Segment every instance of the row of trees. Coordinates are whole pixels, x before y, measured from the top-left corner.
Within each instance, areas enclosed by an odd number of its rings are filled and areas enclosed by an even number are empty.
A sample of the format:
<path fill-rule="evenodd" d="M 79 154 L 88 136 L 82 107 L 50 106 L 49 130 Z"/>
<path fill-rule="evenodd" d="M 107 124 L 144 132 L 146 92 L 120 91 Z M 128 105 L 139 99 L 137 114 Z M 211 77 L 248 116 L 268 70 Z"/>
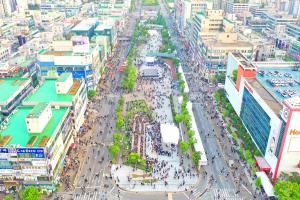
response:
<path fill-rule="evenodd" d="M 128 90 L 133 91 L 133 90 L 135 86 L 136 76 L 136 67 L 134 66 L 128 66 L 130 67 L 126 67 L 124 71 L 124 77 L 122 81 L 122 88 L 125 89 L 127 88 Z"/>
<path fill-rule="evenodd" d="M 37 189 L 39 188 L 31 186 L 29 187 L 27 187 L 22 193 L 20 200 L 39 200 L 41 195 L 43 194 Z M 3 200 L 12 200 L 12 198 L 8 196 L 6 197 L 4 197 Z"/>
<path fill-rule="evenodd" d="M 159 11 L 157 17 L 155 20 L 151 20 L 150 23 L 159 25 L 163 26 L 162 31 L 161 29 L 162 43 L 162 47 L 160 48 L 160 52 L 168 52 L 169 48 L 170 49 L 172 53 L 176 48 L 175 44 L 172 42 L 171 37 L 169 34 L 167 27 L 166 22 L 164 18 Z"/>
<path fill-rule="evenodd" d="M 255 144 L 254 144 L 250 135 L 247 131 L 242 122 L 239 116 L 235 113 L 234 109 L 228 100 L 226 96 L 226 93 L 224 89 L 219 89 L 214 93 L 214 97 L 217 103 L 218 102 L 218 106 L 224 119 L 229 116 L 231 120 L 227 123 L 227 129 L 230 134 L 231 134 L 235 144 L 238 144 L 237 140 L 240 138 L 244 145 L 240 145 L 238 152 L 239 152 L 241 158 L 247 161 L 247 162 L 252 169 L 251 172 L 254 175 L 256 172 L 255 161 L 254 156 L 260 156 L 261 154 Z M 233 133 L 231 127 L 233 126 L 239 131 Z M 222 108 L 220 108 L 220 103 L 222 106 Z"/>
<path fill-rule="evenodd" d="M 118 101 L 118 106 L 117 106 L 115 111 L 117 116 L 116 123 L 117 129 L 118 127 L 118 132 L 113 134 L 113 144 L 110 146 L 109 151 L 109 152 L 112 156 L 112 162 L 115 163 L 116 163 L 116 157 L 119 152 L 120 152 L 120 148 L 119 146 L 122 139 L 121 128 L 123 127 L 124 123 L 124 121 L 122 113 L 122 109 L 124 102 L 124 100 L 122 96 Z"/>
<path fill-rule="evenodd" d="M 185 123 L 187 130 L 187 134 L 189 138 L 188 142 L 184 140 L 180 142 L 180 148 L 182 152 L 187 152 L 191 146 L 193 150 L 194 150 L 193 144 L 197 143 L 197 139 L 193 136 L 195 136 L 195 132 L 192 128 L 191 119 L 192 118 L 187 108 L 188 98 L 187 94 L 184 92 L 185 86 L 183 78 L 181 73 L 177 73 L 177 77 L 179 82 L 180 89 L 182 93 L 183 101 L 182 99 L 181 109 L 181 113 L 179 113 L 175 114 L 175 108 L 172 107 L 174 107 L 173 96 L 170 96 L 172 113 L 173 113 L 174 121 L 178 123 L 183 122 Z M 192 154 L 192 159 L 195 163 L 197 167 L 198 166 L 198 162 L 201 158 L 201 152 L 195 151 L 193 151 Z"/>
<path fill-rule="evenodd" d="M 149 36 L 148 33 L 149 28 L 141 24 L 140 25 L 140 21 L 137 21 L 131 41 L 131 49 L 128 55 L 125 68 L 124 70 L 124 74 L 122 82 L 122 87 L 123 89 L 127 89 L 131 91 L 133 91 L 135 86 L 136 76 L 136 67 L 132 65 L 132 61 L 135 55 L 136 55 L 136 51 L 133 47 L 137 41 L 138 40 L 140 39 L 140 35 L 142 37 L 147 37 Z"/>

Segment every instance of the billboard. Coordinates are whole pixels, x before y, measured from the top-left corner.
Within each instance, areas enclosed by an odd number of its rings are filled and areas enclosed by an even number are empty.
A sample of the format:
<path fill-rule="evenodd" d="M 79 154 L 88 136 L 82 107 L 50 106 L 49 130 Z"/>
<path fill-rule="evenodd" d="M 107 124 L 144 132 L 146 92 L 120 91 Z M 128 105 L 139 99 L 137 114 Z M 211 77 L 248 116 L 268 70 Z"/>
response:
<path fill-rule="evenodd" d="M 73 50 L 73 52 L 78 53 L 85 53 L 89 52 L 90 45 L 89 44 L 89 38 L 87 37 L 80 36 L 76 36 L 71 38 Z"/>
<path fill-rule="evenodd" d="M 35 157 L 36 158 L 45 158 L 44 149 L 42 148 L 16 148 L 18 154 L 35 154 L 31 156 L 34 156 L 29 158 L 31 158 Z"/>

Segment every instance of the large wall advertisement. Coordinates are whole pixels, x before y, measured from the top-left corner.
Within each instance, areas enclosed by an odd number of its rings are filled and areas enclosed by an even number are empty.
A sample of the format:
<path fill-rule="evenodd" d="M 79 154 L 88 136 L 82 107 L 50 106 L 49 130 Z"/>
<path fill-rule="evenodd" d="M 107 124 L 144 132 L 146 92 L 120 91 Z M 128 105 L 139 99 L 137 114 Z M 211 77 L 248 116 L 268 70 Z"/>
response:
<path fill-rule="evenodd" d="M 299 170 L 298 165 L 300 162 L 300 125 L 299 121 L 300 117 L 300 113 L 299 111 L 295 111 L 290 113 L 291 117 L 288 119 L 287 124 L 285 135 L 284 146 L 282 150 L 281 149 L 282 153 L 279 159 L 280 163 L 278 171 L 277 176 L 279 175 L 281 171 L 283 171 L 287 173 L 292 172 L 300 172 L 300 168 Z"/>
<path fill-rule="evenodd" d="M 89 52 L 90 46 L 89 42 L 89 38 L 87 37 L 80 37 L 76 36 L 71 38 L 73 48 L 73 52 L 80 53 L 85 53 Z"/>

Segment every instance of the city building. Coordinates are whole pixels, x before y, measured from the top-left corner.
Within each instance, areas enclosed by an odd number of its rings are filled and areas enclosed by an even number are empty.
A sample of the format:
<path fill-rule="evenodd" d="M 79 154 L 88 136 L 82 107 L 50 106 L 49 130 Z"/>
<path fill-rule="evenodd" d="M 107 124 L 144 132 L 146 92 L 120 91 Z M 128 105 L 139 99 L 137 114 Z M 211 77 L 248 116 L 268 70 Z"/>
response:
<path fill-rule="evenodd" d="M 300 61 L 300 42 L 296 40 L 295 40 L 291 42 L 289 50 L 289 55 L 294 59 L 297 61 Z M 279 42 L 281 43 L 283 42 L 278 41 L 279 44 Z"/>
<path fill-rule="evenodd" d="M 276 9 L 274 8 L 264 8 L 253 6 L 252 5 L 249 9 L 249 10 L 253 15 L 255 17 L 263 18 L 263 15 L 267 13 L 271 13 L 275 14 L 276 13 Z"/>
<path fill-rule="evenodd" d="M 211 78 L 210 76 L 220 72 L 226 72 L 227 64 L 227 60 L 229 52 L 240 52 L 248 58 L 252 60 L 253 50 L 253 46 L 250 42 L 244 41 L 239 41 L 238 38 L 237 33 L 219 33 L 215 36 L 210 37 L 205 37 L 203 32 L 198 42 L 200 51 L 199 52 L 200 60 L 199 67 L 200 65 L 200 70 L 205 77 Z"/>
<path fill-rule="evenodd" d="M 298 24 L 286 24 L 286 29 L 285 29 L 287 34 L 297 39 L 298 38 L 300 37 L 300 25 Z"/>
<path fill-rule="evenodd" d="M 200 34 L 203 33 L 209 33 L 203 35 L 213 35 L 214 39 L 215 37 L 216 39 L 217 33 L 222 32 L 228 32 L 228 33 L 232 32 L 234 28 L 234 24 L 224 16 L 225 14 L 223 10 L 207 10 L 205 14 L 203 13 L 197 13 L 194 18 L 193 21 L 193 26 L 189 26 L 188 28 L 192 27 L 193 29 L 193 35 L 192 40 L 188 41 L 189 45 L 193 48 L 191 48 L 193 52 L 193 56 L 198 63 L 199 66 L 201 62 L 202 62 L 200 54 L 200 48 L 199 42 Z M 191 30 L 187 30 L 187 32 L 191 33 Z M 215 34 L 210 34 L 213 33 Z"/>
<path fill-rule="evenodd" d="M 282 15 L 274 14 L 276 15 L 269 14 L 271 15 L 267 15 L 267 28 L 270 30 L 275 31 L 273 32 L 278 33 L 285 32 L 287 23 L 288 24 L 296 24 L 298 19 L 293 17 L 294 16 L 286 15 Z"/>
<path fill-rule="evenodd" d="M 291 0 L 290 2 L 289 0 L 289 5 L 288 14 L 294 16 L 294 17 L 299 19 L 300 15 L 300 0 Z"/>
<path fill-rule="evenodd" d="M 15 108 L 21 104 L 23 100 L 33 89 L 33 84 L 31 79 L 25 78 L 0 78 L 0 92 L 1 90 L 0 101 L 1 112 L 4 116 L 8 116 Z M 0 66 L 2 69 L 2 62 Z"/>
<path fill-rule="evenodd" d="M 247 24 L 249 27 L 250 28 L 254 31 L 258 32 L 262 32 L 262 30 L 266 29 L 267 25 L 267 21 L 264 19 L 258 18 L 260 17 L 256 17 L 248 21 L 248 24 Z"/>
<path fill-rule="evenodd" d="M 46 48 L 40 51 L 37 56 L 37 65 L 40 71 L 42 77 L 58 77 L 61 73 L 66 72 L 71 72 L 74 78 L 81 78 L 85 79 L 88 90 L 96 88 L 102 74 L 104 70 L 103 62 L 100 58 L 100 54 L 98 45 L 90 43 L 88 37 L 75 36 L 70 39 L 72 40 L 58 41 L 54 41 L 49 48 Z M 103 56 L 101 58 L 104 59 L 107 57 Z"/>
<path fill-rule="evenodd" d="M 256 161 L 259 168 L 275 180 L 281 172 L 289 173 L 292 172 L 299 172 L 299 160 L 295 159 L 300 155 L 299 141 L 300 129 L 299 121 L 300 113 L 300 97 L 299 99 L 300 85 L 296 82 L 300 77 L 298 70 L 295 67 L 295 63 L 286 62 L 258 62 L 252 63 L 240 53 L 229 53 L 228 58 L 228 63 L 226 75 L 225 89 L 229 100 L 235 111 L 242 121 L 250 136 L 262 155 L 261 157 L 256 157 Z M 236 80 L 234 80 L 232 74 L 233 70 L 238 70 Z M 283 81 L 286 77 L 291 78 L 290 82 Z"/>
<path fill-rule="evenodd" d="M 42 186 L 48 189 L 54 189 L 54 184 L 58 182 L 60 171 L 63 165 L 65 156 L 67 151 L 73 142 L 71 123 L 68 120 L 70 116 L 70 109 L 67 107 L 51 107 L 50 103 L 40 102 L 35 107 L 29 106 L 19 107 L 1 123 L 0 127 L 1 131 L 0 131 L 3 138 L 0 149 L 2 162 L 1 163 L 0 176 L 2 180 L 11 180 L 8 182 L 4 181 L 4 184 L 31 186 Z"/>
<path fill-rule="evenodd" d="M 267 42 L 263 43 L 261 43 L 256 45 L 255 51 L 255 56 L 254 60 L 257 61 L 264 61 L 268 59 L 269 58 L 275 58 L 275 54 L 276 48 L 275 43 Z"/>
<path fill-rule="evenodd" d="M 105 24 L 100 24 L 95 30 L 95 32 L 94 30 L 96 36 L 108 36 L 109 40 L 109 43 L 115 44 L 117 42 L 116 39 L 117 41 L 116 27 L 114 26 L 109 25 Z"/>
<path fill-rule="evenodd" d="M 0 47 L 0 59 L 1 61 L 5 60 L 10 56 L 11 52 L 9 48 L 5 47 Z"/>
<path fill-rule="evenodd" d="M 73 33 L 77 35 L 89 37 L 89 38 L 93 37 L 95 28 L 99 25 L 99 22 L 96 21 L 96 19 L 89 18 L 79 23 L 78 25 L 71 29 L 71 33 Z"/>
<path fill-rule="evenodd" d="M 87 106 L 87 102 L 86 87 L 84 79 L 73 79 L 72 73 L 63 73 L 57 78 L 47 78 L 42 81 L 23 101 L 23 106 L 34 106 L 41 102 L 50 102 L 51 106 L 60 107 L 69 107 L 71 114 L 70 118 L 72 125 L 72 129 L 77 132 L 79 131 L 84 121 L 84 114 L 86 110 Z"/>
<path fill-rule="evenodd" d="M 189 18 L 194 18 L 195 14 L 198 12 L 206 13 L 206 10 L 211 10 L 212 8 L 212 2 L 206 1 L 192 0 L 190 1 L 183 1 L 182 12 L 179 25 L 179 28 L 182 33 L 184 33 L 184 30 L 186 26 L 186 20 Z"/>
<path fill-rule="evenodd" d="M 240 2 L 236 3 L 236 1 L 228 1 L 227 3 L 227 7 L 226 11 L 229 13 L 241 14 L 246 11 L 247 12 L 249 11 L 250 5 L 249 3 L 244 3 Z"/>

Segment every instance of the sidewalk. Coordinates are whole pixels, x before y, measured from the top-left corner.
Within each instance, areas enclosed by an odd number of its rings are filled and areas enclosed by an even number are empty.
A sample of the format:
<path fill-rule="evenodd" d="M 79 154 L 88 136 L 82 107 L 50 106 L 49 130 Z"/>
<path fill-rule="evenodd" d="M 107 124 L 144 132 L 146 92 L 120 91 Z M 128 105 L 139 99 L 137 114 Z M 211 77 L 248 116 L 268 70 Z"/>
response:
<path fill-rule="evenodd" d="M 213 108 L 213 106 L 217 104 L 216 103 L 214 99 L 213 100 L 209 105 L 203 105 L 206 110 L 208 114 L 210 123 L 213 128 L 214 126 L 214 132 L 215 136 L 219 142 L 219 145 L 222 150 L 222 152 L 221 153 L 228 166 L 229 160 L 233 160 L 235 162 L 234 167 L 235 168 L 228 168 L 233 178 L 233 180 L 238 180 L 236 183 L 236 188 L 240 188 L 241 194 L 245 199 L 253 199 L 252 193 L 253 194 L 254 194 L 255 188 L 254 182 L 251 177 L 247 170 L 247 168 L 243 163 L 239 162 L 240 160 L 239 156 L 231 151 L 231 146 L 232 148 L 233 144 L 227 134 L 224 139 L 223 137 L 222 139 L 221 132 L 221 123 L 219 119 L 220 118 L 213 119 L 209 118 L 215 116 L 215 113 L 211 113 L 213 110 L 213 112 L 217 112 L 220 117 L 221 115 L 222 114 L 218 112 L 217 107 Z M 227 124 L 227 122 L 224 123 Z"/>

